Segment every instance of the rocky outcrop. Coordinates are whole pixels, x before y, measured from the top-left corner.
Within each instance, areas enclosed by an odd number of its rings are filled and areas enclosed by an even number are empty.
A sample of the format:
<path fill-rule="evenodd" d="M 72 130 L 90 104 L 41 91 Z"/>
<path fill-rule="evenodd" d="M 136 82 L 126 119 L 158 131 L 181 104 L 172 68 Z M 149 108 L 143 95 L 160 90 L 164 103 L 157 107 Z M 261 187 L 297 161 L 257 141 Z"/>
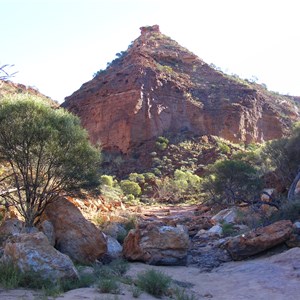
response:
<path fill-rule="evenodd" d="M 39 225 L 38 229 L 45 234 L 45 235 L 48 239 L 49 243 L 53 246 L 55 246 L 55 239 L 56 241 L 55 234 L 53 225 L 50 221 L 46 220 L 39 224 Z"/>
<path fill-rule="evenodd" d="M 60 198 L 59 200 L 48 205 L 41 220 L 48 220 L 53 224 L 55 236 L 55 248 L 61 252 L 66 254 L 74 261 L 85 264 L 93 263 L 107 252 L 107 246 L 105 238 L 100 230 L 93 224 L 84 218 L 79 209 L 71 202 L 64 198 Z"/>
<path fill-rule="evenodd" d="M 287 220 L 281 220 L 283 221 L 278 221 L 268 226 L 257 229 L 230 239 L 230 240 L 226 242 L 224 246 L 234 260 L 240 260 L 244 259 L 280 244 L 288 240 L 291 235 L 293 231 L 293 226 L 291 221 Z"/>
<path fill-rule="evenodd" d="M 51 246 L 46 236 L 41 232 L 30 234 L 20 234 L 12 237 L 5 243 L 4 252 L 0 262 L 10 262 L 17 266 L 22 272 L 27 272 L 32 271 L 36 273 L 44 279 L 49 279 L 53 281 L 68 279 L 77 279 L 78 275 L 76 269 L 71 260 L 68 256 L 61 253 Z"/>
<path fill-rule="evenodd" d="M 6 219 L 1 223 L 0 228 L 0 247 L 2 247 L 2 246 L 7 239 L 11 236 L 17 235 L 20 234 L 23 229 L 25 223 L 15 218 L 8 218 L 10 219 Z"/>
<path fill-rule="evenodd" d="M 34 96 L 36 96 L 40 98 L 50 105 L 50 106 L 54 108 L 58 108 L 59 106 L 58 102 L 53 100 L 49 97 L 41 93 L 35 88 L 18 83 L 13 82 L 6 80 L 5 81 L 0 79 L 0 99 L 5 96 L 10 95 L 14 95 L 19 94 L 17 95 L 24 94 Z"/>
<path fill-rule="evenodd" d="M 109 150 L 118 150 L 124 153 L 130 152 L 133 148 L 148 140 L 168 132 L 191 132 L 197 135 L 216 135 L 235 142 L 260 142 L 280 137 L 286 133 L 291 122 L 298 119 L 298 113 L 291 98 L 269 92 L 260 85 L 248 82 L 225 74 L 207 64 L 195 55 L 159 31 L 159 26 L 141 27 L 141 36 L 130 45 L 127 51 L 118 54 L 118 58 L 111 63 L 106 70 L 98 72 L 94 79 L 88 82 L 66 99 L 62 106 L 66 108 L 79 116 L 83 125 L 89 133 L 90 139 L 94 144 L 100 143 L 103 148 Z"/>
<path fill-rule="evenodd" d="M 149 224 L 144 226 L 140 225 L 138 229 L 132 229 L 124 240 L 123 249 L 123 254 L 126 259 L 133 261 L 141 261 L 155 265 L 185 265 L 187 261 L 187 253 L 189 246 L 189 237 L 184 227 L 178 224 L 176 227 L 168 226 L 159 226 L 156 224 Z"/>

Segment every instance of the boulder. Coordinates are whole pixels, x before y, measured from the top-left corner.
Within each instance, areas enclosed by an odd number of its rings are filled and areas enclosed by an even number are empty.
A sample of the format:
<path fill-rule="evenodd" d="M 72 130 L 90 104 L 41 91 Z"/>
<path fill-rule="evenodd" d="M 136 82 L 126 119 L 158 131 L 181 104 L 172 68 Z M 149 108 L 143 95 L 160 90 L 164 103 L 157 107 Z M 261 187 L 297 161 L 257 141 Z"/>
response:
<path fill-rule="evenodd" d="M 226 241 L 226 238 L 220 238 L 220 235 L 215 233 L 208 230 L 202 230 L 197 231 L 199 232 L 193 237 L 189 254 L 188 260 L 189 264 L 196 264 L 200 271 L 201 272 L 207 272 L 221 265 L 222 263 L 227 262 L 232 260 L 229 254 L 222 246 Z"/>
<path fill-rule="evenodd" d="M 221 211 L 211 218 L 211 220 L 213 224 L 222 223 L 235 223 L 237 216 L 236 208 L 230 208 L 222 210 Z"/>
<path fill-rule="evenodd" d="M 53 246 L 55 246 L 55 234 L 53 225 L 50 221 L 46 220 L 39 224 L 38 229 L 45 234 L 48 239 L 50 244 Z"/>
<path fill-rule="evenodd" d="M 24 225 L 24 222 L 21 221 L 16 218 L 8 218 L 10 219 L 6 219 L 1 223 L 0 228 L 0 247 L 2 246 L 7 239 L 8 237 L 20 234 L 23 229 Z"/>
<path fill-rule="evenodd" d="M 126 259 L 133 261 L 141 261 L 155 265 L 185 265 L 187 260 L 187 252 L 189 248 L 189 237 L 187 232 L 182 225 L 177 225 L 176 227 L 168 226 L 159 226 L 156 224 L 147 224 L 149 225 L 140 226 L 136 229 L 132 229 L 124 240 L 123 249 L 123 254 Z"/>
<path fill-rule="evenodd" d="M 217 224 L 215 225 L 208 230 L 208 233 L 215 235 L 221 236 L 223 232 L 222 226 L 219 224 Z"/>
<path fill-rule="evenodd" d="M 33 271 L 44 279 L 49 279 L 55 281 L 65 279 L 74 279 L 78 278 L 78 273 L 71 259 L 66 255 L 61 253 L 51 246 L 46 236 L 41 232 L 36 233 L 25 233 L 10 237 L 6 243 L 4 248 L 4 252 L 0 262 L 11 262 L 16 265 L 23 272 Z"/>
<path fill-rule="evenodd" d="M 286 245 L 290 248 L 296 247 L 300 247 L 300 222 L 298 221 L 293 223 L 293 232 L 289 238 L 286 242 Z"/>
<path fill-rule="evenodd" d="M 280 244 L 288 240 L 291 235 L 293 230 L 293 226 L 291 221 L 287 220 L 282 220 L 272 224 L 268 226 L 256 229 L 249 232 L 232 238 L 227 241 L 224 246 L 230 254 L 234 260 L 241 260 L 256 254 Z"/>
<path fill-rule="evenodd" d="M 107 254 L 110 258 L 114 259 L 119 258 L 122 256 L 122 251 L 123 247 L 122 246 L 114 237 L 108 235 L 106 236 L 107 246 Z"/>
<path fill-rule="evenodd" d="M 85 219 L 78 208 L 71 202 L 64 198 L 61 198 L 54 203 L 49 204 L 45 210 L 41 220 L 48 220 L 53 224 L 55 236 L 55 248 L 61 252 L 68 255 L 73 261 L 84 264 L 93 263 L 107 252 L 107 244 L 104 236 L 100 230 L 92 223 Z"/>

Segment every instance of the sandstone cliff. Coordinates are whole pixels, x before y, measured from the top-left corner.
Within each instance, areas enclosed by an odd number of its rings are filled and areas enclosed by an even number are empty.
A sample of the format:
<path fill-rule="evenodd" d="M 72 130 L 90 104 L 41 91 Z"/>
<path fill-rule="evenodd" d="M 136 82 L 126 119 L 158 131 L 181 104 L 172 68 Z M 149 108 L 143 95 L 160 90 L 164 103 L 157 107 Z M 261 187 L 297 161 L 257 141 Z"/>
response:
<path fill-rule="evenodd" d="M 111 150 L 119 150 L 124 153 L 128 153 L 133 148 L 150 139 L 168 132 L 174 132 L 189 131 L 198 135 L 210 134 L 219 136 L 234 142 L 259 142 L 280 137 L 286 133 L 292 120 L 298 119 L 297 109 L 292 100 L 286 97 L 269 92 L 260 86 L 225 74 L 212 67 L 170 38 L 160 33 L 158 25 L 141 28 L 141 35 L 131 44 L 127 50 L 118 54 L 118 58 L 111 63 L 105 71 L 100 71 L 95 78 L 88 82 L 66 99 L 62 106 L 75 113 L 81 118 L 83 126 L 88 130 L 92 144 L 101 143 L 104 149 Z"/>

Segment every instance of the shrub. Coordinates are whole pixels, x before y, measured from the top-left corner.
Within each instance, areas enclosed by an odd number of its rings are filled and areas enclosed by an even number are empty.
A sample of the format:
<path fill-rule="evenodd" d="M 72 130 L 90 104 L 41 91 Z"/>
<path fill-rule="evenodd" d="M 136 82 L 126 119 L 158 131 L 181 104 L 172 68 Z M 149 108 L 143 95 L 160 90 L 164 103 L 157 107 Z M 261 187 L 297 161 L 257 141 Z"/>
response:
<path fill-rule="evenodd" d="M 156 142 L 155 144 L 158 149 L 162 151 L 166 149 L 169 143 L 169 140 L 166 138 L 162 136 L 161 136 L 159 137 L 158 137 Z"/>
<path fill-rule="evenodd" d="M 218 141 L 218 147 L 221 153 L 225 154 L 229 154 L 231 151 L 230 147 L 225 143 L 223 142 Z"/>
<path fill-rule="evenodd" d="M 102 175 L 100 178 L 101 184 L 109 186 L 109 187 L 113 187 L 113 176 L 107 175 Z"/>
<path fill-rule="evenodd" d="M 223 223 L 222 225 L 221 223 L 222 231 L 222 232 L 224 236 L 228 236 L 233 235 L 235 231 L 234 228 L 234 224 L 228 223 Z"/>
<path fill-rule="evenodd" d="M 123 190 L 124 194 L 128 195 L 131 194 L 135 196 L 139 196 L 141 193 L 141 188 L 138 183 L 128 180 L 122 180 L 120 183 L 121 189 Z"/>
<path fill-rule="evenodd" d="M 210 192 L 214 201 L 227 204 L 228 205 L 235 205 L 243 202 L 252 203 L 260 197 L 260 191 L 262 188 L 262 179 L 260 178 L 257 170 L 247 162 L 236 160 L 218 160 L 210 168 L 210 173 L 207 177 L 203 185 L 204 189 Z"/>
<path fill-rule="evenodd" d="M 192 294 L 187 293 L 185 289 L 176 288 L 173 293 L 174 297 L 175 300 L 196 300 L 195 296 Z"/>
<path fill-rule="evenodd" d="M 128 178 L 130 179 L 128 180 L 138 183 L 143 183 L 145 182 L 145 178 L 143 174 L 134 173 L 130 173 Z"/>
<path fill-rule="evenodd" d="M 171 277 L 159 271 L 153 270 L 155 269 L 150 269 L 137 275 L 137 280 L 136 282 L 138 287 L 142 290 L 156 297 L 160 297 L 166 294 L 168 290 L 172 280 Z"/>
<path fill-rule="evenodd" d="M 112 278 L 117 279 L 123 275 L 128 271 L 129 267 L 129 266 L 128 262 L 122 259 L 115 259 L 117 260 L 113 260 L 110 264 L 98 266 L 99 265 L 94 266 L 94 272 L 98 278 L 103 278 L 110 279 Z"/>
<path fill-rule="evenodd" d="M 291 202 L 285 201 L 284 200 L 282 204 L 279 209 L 280 210 L 278 210 L 272 214 L 270 218 L 270 222 L 274 222 L 280 220 L 290 220 L 293 222 L 299 220 L 300 216 L 300 199 L 296 199 L 296 200 Z"/>
<path fill-rule="evenodd" d="M 120 287 L 119 282 L 118 282 L 113 278 L 100 278 L 97 284 L 97 287 L 100 292 L 103 293 L 119 294 L 120 292 Z"/>
<path fill-rule="evenodd" d="M 131 194 L 127 195 L 127 201 L 130 202 L 134 201 L 135 200 L 135 196 Z"/>
<path fill-rule="evenodd" d="M 131 290 L 133 298 L 138 298 L 142 293 L 141 289 L 138 287 L 134 285 L 131 287 Z"/>
<path fill-rule="evenodd" d="M 1 263 L 0 266 L 0 282 L 1 286 L 8 289 L 15 288 L 19 286 L 22 279 L 22 275 L 19 269 L 16 267 L 11 263 Z"/>

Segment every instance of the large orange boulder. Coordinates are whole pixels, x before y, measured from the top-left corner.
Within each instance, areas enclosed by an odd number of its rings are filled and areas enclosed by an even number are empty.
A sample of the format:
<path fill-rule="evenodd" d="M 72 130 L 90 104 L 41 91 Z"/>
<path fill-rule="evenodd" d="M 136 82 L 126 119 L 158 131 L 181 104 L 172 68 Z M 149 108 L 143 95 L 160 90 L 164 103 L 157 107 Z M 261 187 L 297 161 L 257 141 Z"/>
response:
<path fill-rule="evenodd" d="M 271 225 L 253 230 L 246 234 L 243 234 L 236 237 L 231 238 L 224 246 L 234 260 L 241 260 L 271 248 L 284 242 L 288 240 L 291 235 L 293 231 L 293 225 L 291 221 L 287 220 L 282 220 L 271 224 Z"/>
<path fill-rule="evenodd" d="M 10 237 L 5 244 L 4 252 L 0 262 L 9 262 L 15 265 L 23 272 L 27 272 L 32 271 L 36 273 L 44 279 L 49 279 L 53 281 L 56 281 L 64 279 L 78 279 L 78 274 L 76 269 L 70 258 L 66 255 L 61 253 L 51 246 L 46 236 L 41 231 L 36 233 L 32 233 L 20 234 Z"/>
<path fill-rule="evenodd" d="M 85 264 L 90 264 L 101 258 L 107 251 L 107 245 L 105 237 L 99 229 L 92 223 L 85 219 L 78 208 L 71 202 L 64 198 L 60 198 L 59 200 L 48 205 L 41 220 L 48 220 L 53 224 L 55 236 L 55 248 L 61 252 L 66 254 L 74 261 Z"/>
<path fill-rule="evenodd" d="M 156 224 L 147 224 L 136 229 L 132 229 L 124 240 L 123 249 L 123 254 L 126 259 L 133 261 L 142 261 L 150 264 L 159 265 L 185 265 L 187 258 L 187 252 L 189 248 L 189 237 L 187 232 L 183 226 L 179 225 L 175 227 L 169 226 L 160 226 Z"/>

